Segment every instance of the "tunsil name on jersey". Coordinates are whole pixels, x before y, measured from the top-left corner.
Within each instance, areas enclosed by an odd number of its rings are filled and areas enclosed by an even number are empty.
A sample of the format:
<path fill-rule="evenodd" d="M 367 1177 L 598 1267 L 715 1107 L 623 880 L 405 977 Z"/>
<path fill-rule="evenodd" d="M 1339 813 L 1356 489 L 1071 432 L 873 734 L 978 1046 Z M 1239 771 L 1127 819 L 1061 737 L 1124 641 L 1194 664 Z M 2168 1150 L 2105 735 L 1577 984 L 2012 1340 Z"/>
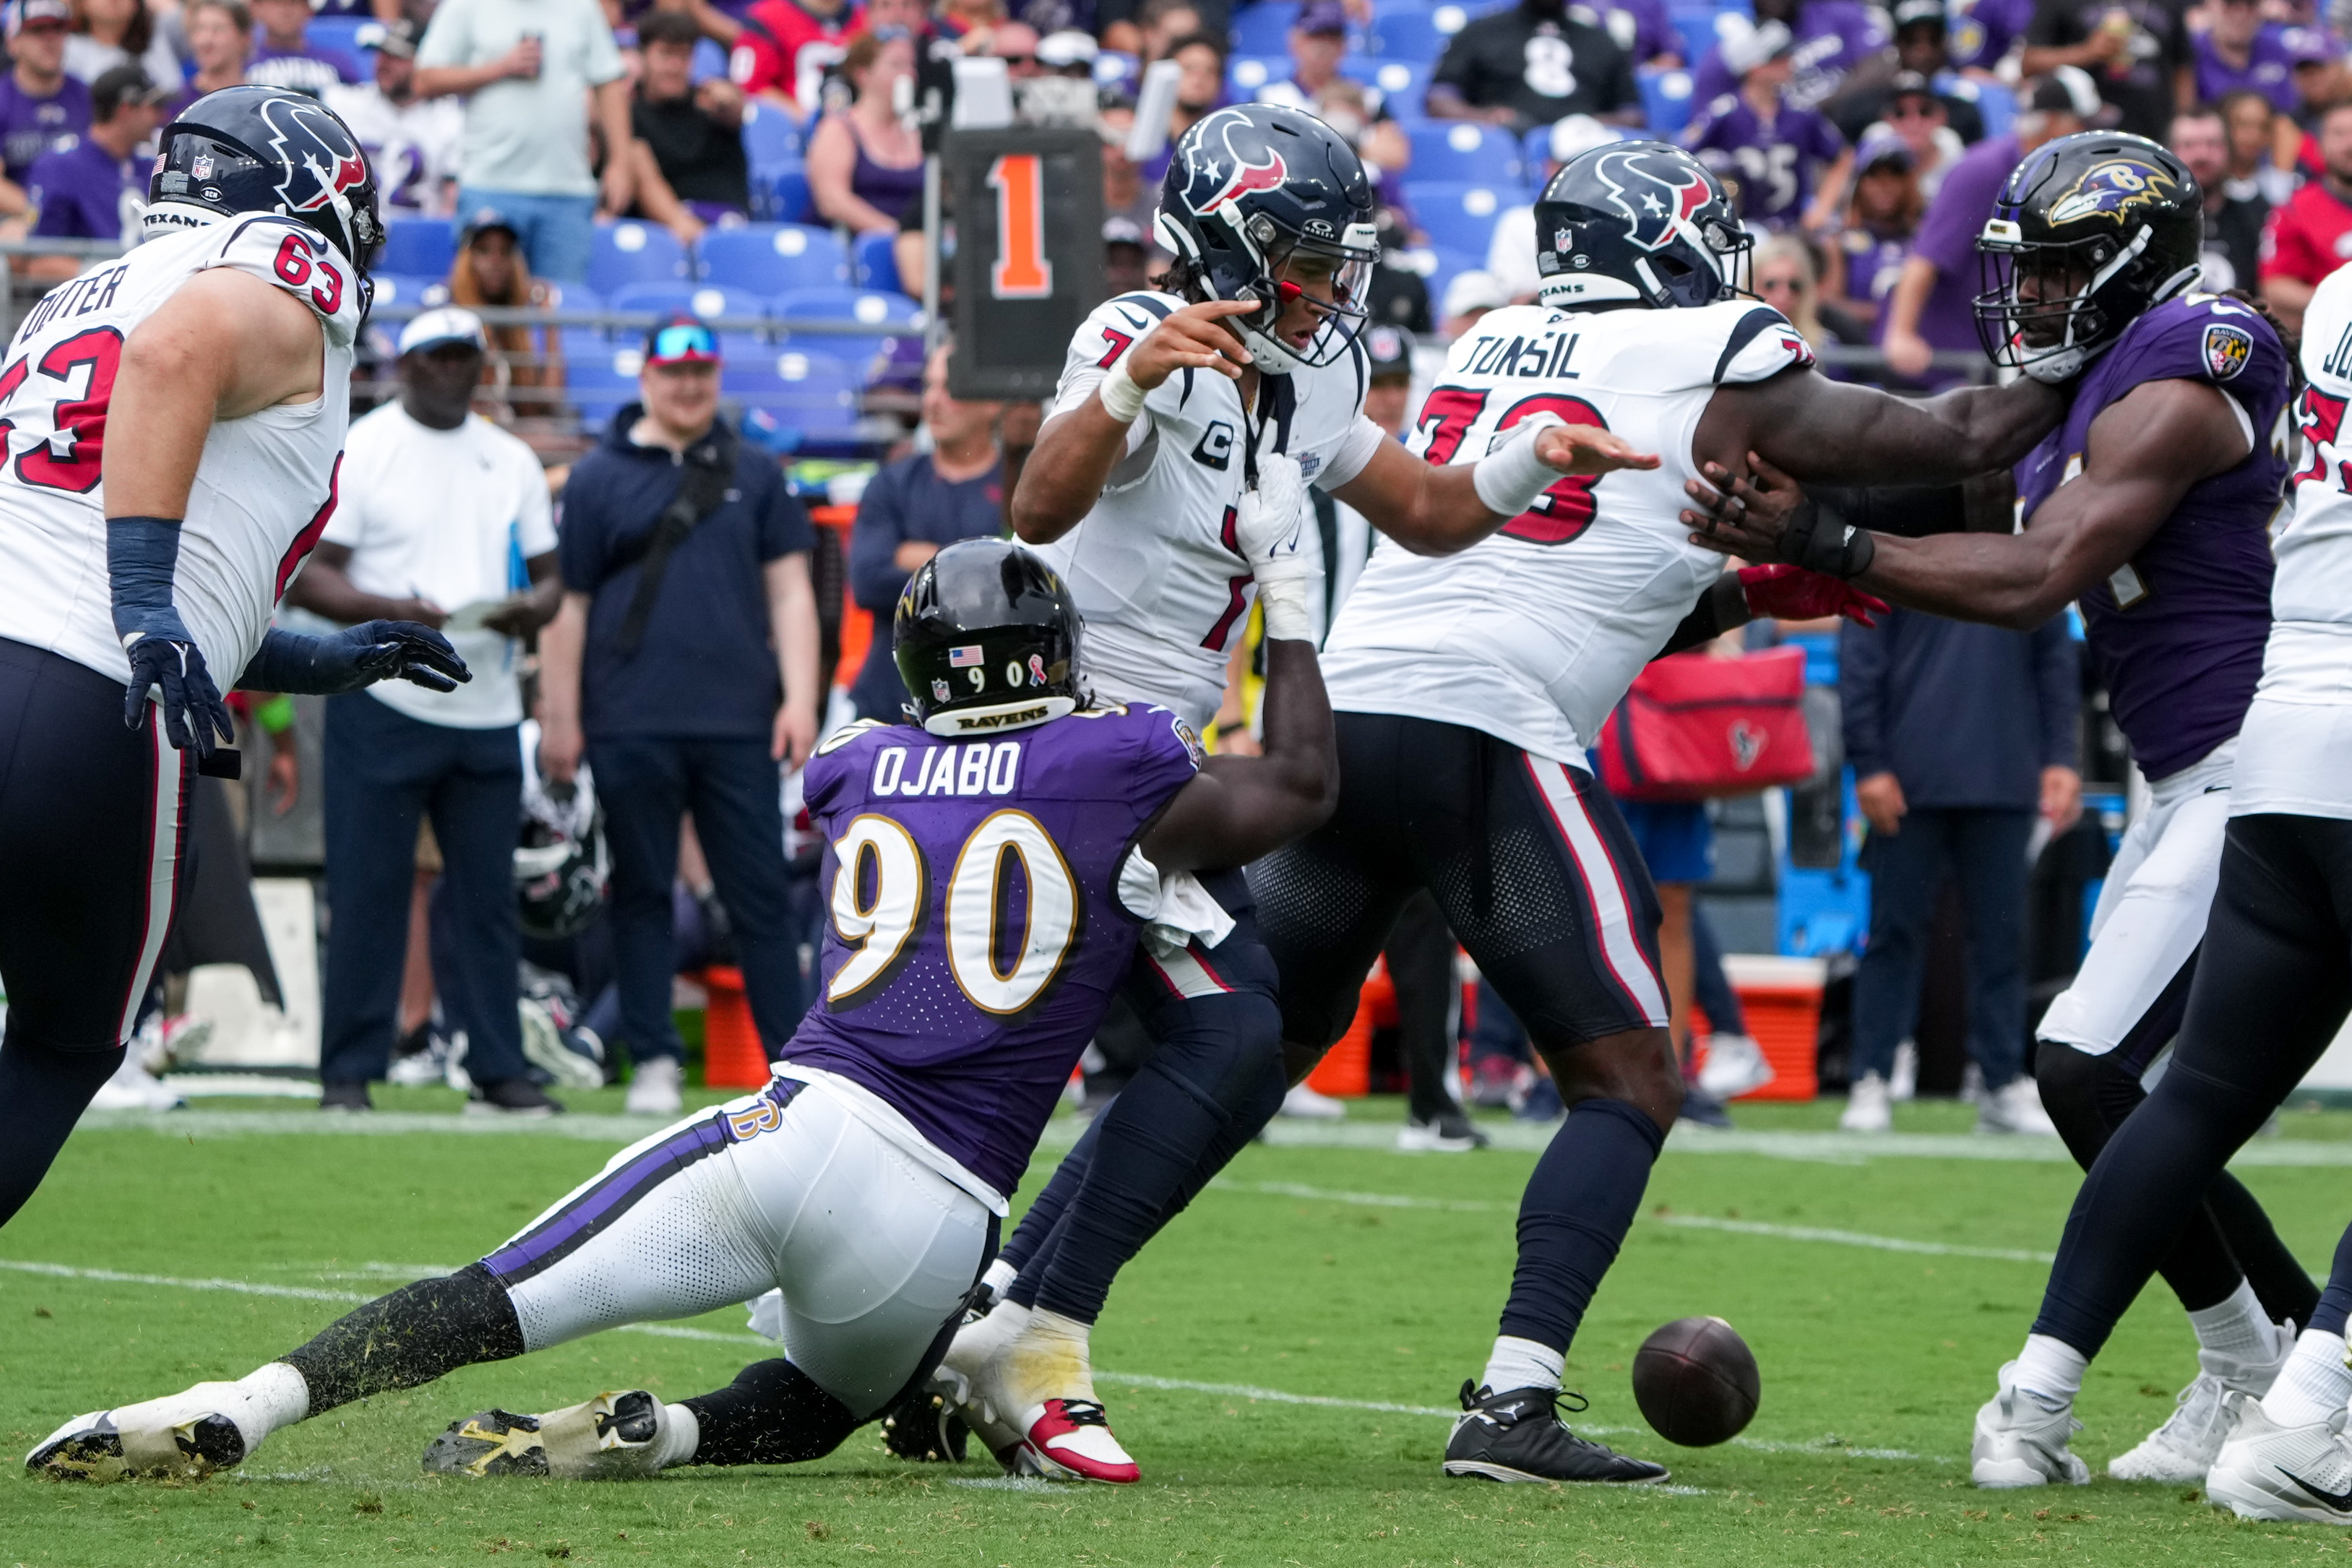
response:
<path fill-rule="evenodd" d="M 1578 379 L 1580 373 L 1566 368 L 1581 333 L 1555 331 L 1530 338 L 1517 336 L 1480 336 L 1475 342 L 1472 357 L 1465 368 L 1472 375 L 1508 375 L 1529 379 L 1560 378 Z"/>

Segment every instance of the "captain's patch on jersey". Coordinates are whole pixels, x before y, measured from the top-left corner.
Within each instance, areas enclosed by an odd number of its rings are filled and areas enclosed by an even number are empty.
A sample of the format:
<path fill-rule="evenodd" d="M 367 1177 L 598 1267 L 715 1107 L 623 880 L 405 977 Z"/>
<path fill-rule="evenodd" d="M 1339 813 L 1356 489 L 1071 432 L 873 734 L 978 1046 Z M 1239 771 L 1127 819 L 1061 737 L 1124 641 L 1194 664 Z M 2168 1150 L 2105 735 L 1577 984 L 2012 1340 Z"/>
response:
<path fill-rule="evenodd" d="M 2250 360 L 2253 344 L 2251 333 L 2236 326 L 2216 323 L 2206 326 L 2203 340 L 2203 357 L 2213 378 L 2220 381 L 2231 380 L 2242 372 Z"/>

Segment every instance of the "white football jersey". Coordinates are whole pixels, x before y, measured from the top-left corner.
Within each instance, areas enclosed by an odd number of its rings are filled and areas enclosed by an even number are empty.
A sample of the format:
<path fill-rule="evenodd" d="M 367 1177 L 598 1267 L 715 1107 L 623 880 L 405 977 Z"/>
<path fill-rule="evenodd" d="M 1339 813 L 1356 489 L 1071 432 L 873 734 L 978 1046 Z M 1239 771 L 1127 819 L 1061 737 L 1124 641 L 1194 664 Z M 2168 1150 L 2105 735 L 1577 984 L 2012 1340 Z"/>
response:
<path fill-rule="evenodd" d="M 1080 646 L 1081 674 L 1097 700 L 1165 705 L 1198 729 L 1214 716 L 1224 690 L 1227 652 L 1255 596 L 1255 579 L 1234 540 L 1234 518 L 1256 453 L 1286 453 L 1299 461 L 1307 481 L 1329 490 L 1356 477 L 1387 437 L 1361 413 L 1369 365 L 1360 343 L 1333 365 L 1260 379 L 1255 411 L 1244 411 L 1236 382 L 1216 372 L 1183 370 L 1151 391 L 1096 506 L 1066 535 L 1036 552 L 1063 575 L 1086 622 Z M 1108 300 L 1085 321 L 1073 340 L 1052 415 L 1082 405 L 1129 347 L 1184 301 L 1171 295 L 1137 291 Z"/>
<path fill-rule="evenodd" d="M 2264 813 L 2352 819 L 2352 268 L 2341 268 L 2321 282 L 2305 313 L 2300 363 L 2307 384 L 2294 406 L 2299 427 L 2297 466 L 2290 479 L 2291 511 L 2275 523 L 2273 616 L 2261 680 L 2241 731 L 2231 802 L 2231 816 Z"/>
<path fill-rule="evenodd" d="M 101 467 L 103 443 L 141 440 L 142 431 L 107 425 L 110 397 L 125 338 L 186 280 L 211 268 L 235 268 L 297 295 L 319 315 L 325 330 L 321 397 L 214 424 L 206 441 L 183 522 L 173 599 L 219 687 L 226 691 L 256 652 L 281 593 L 327 524 L 348 417 L 352 345 L 362 313 L 358 289 L 345 260 L 313 229 L 277 216 L 247 216 L 157 237 L 49 291 L 26 315 L 0 372 L 0 637 L 50 650 L 120 680 L 131 674 L 112 621 Z"/>
<path fill-rule="evenodd" d="M 1327 637 L 1321 666 L 1335 710 L 1407 715 L 1477 728 L 1538 756 L 1580 767 L 1604 718 L 1725 565 L 1721 556 L 1691 544 L 1677 514 L 1687 504 L 1682 484 L 1696 475 L 1690 443 L 1717 385 L 1759 381 L 1814 359 L 1802 336 L 1775 310 L 1748 300 L 1696 309 L 1575 310 L 1526 305 L 1490 311 L 1451 347 L 1445 368 L 1420 412 L 1409 449 L 1442 465 L 1477 462 L 1520 421 L 1541 412 L 1606 428 L 1662 460 L 1659 469 L 1560 480 L 1530 510 L 1472 549 L 1450 556 L 1418 556 L 1381 539 Z"/>

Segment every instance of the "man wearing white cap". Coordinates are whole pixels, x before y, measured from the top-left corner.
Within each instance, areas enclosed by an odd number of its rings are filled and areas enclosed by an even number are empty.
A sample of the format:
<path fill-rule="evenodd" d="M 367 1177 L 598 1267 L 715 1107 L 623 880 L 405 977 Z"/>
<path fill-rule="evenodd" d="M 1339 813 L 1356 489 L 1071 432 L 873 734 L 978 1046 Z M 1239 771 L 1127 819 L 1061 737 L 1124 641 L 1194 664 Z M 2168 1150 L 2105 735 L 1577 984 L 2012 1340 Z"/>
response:
<path fill-rule="evenodd" d="M 394 1041 L 419 817 L 429 812 L 446 869 L 436 917 L 453 921 L 450 973 L 436 975 L 450 1027 L 465 1030 L 478 1109 L 529 1116 L 561 1110 L 530 1079 L 516 1006 L 520 936 L 511 873 L 522 795 L 518 642 L 552 617 L 560 595 L 550 500 L 540 462 L 525 444 L 469 410 L 488 348 L 482 322 L 470 311 L 446 307 L 414 318 L 399 338 L 401 396 L 351 426 L 337 509 L 289 602 L 342 623 L 396 617 L 442 628 L 476 674 L 455 692 L 367 690 L 329 699 L 325 746 L 326 864 L 332 937 L 326 962 L 321 1059 L 323 1109 L 369 1110 L 367 1080 L 383 1077 Z"/>

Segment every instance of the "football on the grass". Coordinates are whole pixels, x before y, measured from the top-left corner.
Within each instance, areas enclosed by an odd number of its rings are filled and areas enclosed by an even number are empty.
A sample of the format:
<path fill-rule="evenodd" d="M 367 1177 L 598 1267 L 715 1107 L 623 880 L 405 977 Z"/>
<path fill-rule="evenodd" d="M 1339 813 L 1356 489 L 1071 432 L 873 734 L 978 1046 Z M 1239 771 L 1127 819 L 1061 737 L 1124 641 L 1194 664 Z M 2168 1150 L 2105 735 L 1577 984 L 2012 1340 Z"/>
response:
<path fill-rule="evenodd" d="M 1744 1340 L 1723 1319 L 1694 1316 L 1670 1322 L 1653 1332 L 1636 1353 L 1631 1376 L 1638 1406 L 1654 1430 L 1669 1441 L 1684 1447 L 1706 1447 L 1727 1441 L 1745 1428 L 1758 1407 L 1761 1385 L 1757 1362 Z"/>

